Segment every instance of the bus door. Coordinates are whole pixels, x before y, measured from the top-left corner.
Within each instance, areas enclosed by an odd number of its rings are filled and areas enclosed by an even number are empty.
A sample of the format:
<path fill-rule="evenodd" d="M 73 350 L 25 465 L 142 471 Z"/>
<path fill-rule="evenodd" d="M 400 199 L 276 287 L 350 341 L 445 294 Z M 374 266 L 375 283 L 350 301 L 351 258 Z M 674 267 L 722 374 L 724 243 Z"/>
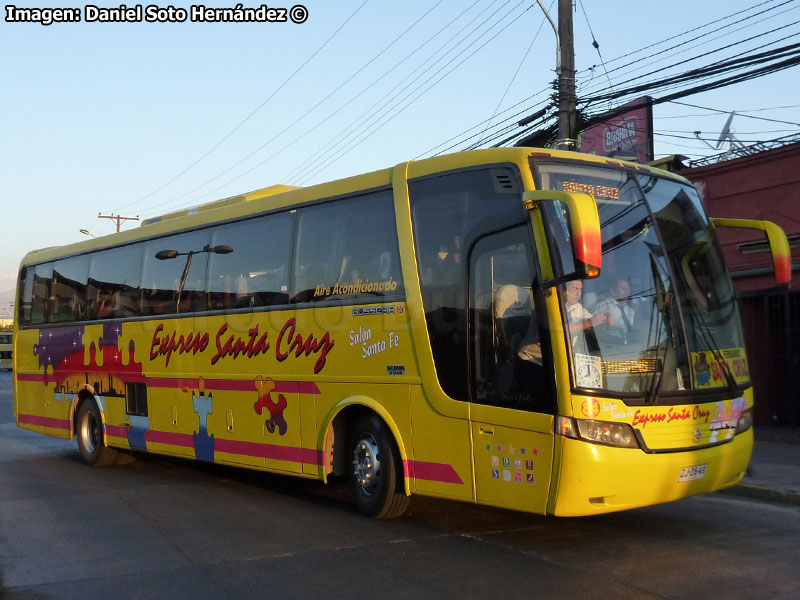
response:
<path fill-rule="evenodd" d="M 470 315 L 471 407 L 472 449 L 478 502 L 533 512 L 545 512 L 549 490 L 553 456 L 553 418 L 555 403 L 552 368 L 544 366 L 552 361 L 543 360 L 542 346 L 544 342 L 536 308 L 534 288 L 535 274 L 529 227 L 518 226 L 484 237 L 475 244 L 470 261 Z"/>

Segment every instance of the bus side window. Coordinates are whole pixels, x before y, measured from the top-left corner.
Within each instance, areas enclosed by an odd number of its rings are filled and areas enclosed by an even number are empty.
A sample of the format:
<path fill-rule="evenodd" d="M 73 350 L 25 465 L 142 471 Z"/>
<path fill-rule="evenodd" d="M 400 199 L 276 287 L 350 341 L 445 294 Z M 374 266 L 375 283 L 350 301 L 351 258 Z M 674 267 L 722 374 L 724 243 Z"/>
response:
<path fill-rule="evenodd" d="M 34 267 L 25 267 L 21 270 L 20 277 L 20 292 L 21 306 L 18 307 L 18 320 L 21 325 L 28 325 L 31 321 L 31 314 L 33 299 Z"/>
<path fill-rule="evenodd" d="M 85 316 L 86 292 L 89 263 L 88 257 L 84 255 L 57 261 L 54 266 L 48 322 L 52 323 L 63 322 L 71 322 L 83 320 Z"/>
<path fill-rule="evenodd" d="M 141 309 L 143 315 L 161 315 L 204 311 L 205 299 L 206 269 L 208 258 L 209 230 L 201 230 L 149 241 L 145 247 L 142 281 L 142 304 Z M 175 250 L 178 254 L 173 258 L 158 259 L 156 254 L 166 250 Z"/>
<path fill-rule="evenodd" d="M 47 322 L 50 297 L 50 291 L 53 273 L 53 263 L 39 264 L 34 268 L 30 325 L 41 325 Z"/>
<path fill-rule="evenodd" d="M 225 225 L 214 229 L 211 243 L 212 247 L 223 245 L 231 247 L 234 251 L 227 254 L 211 253 L 207 291 L 207 310 L 214 310 L 261 307 L 289 304 L 288 284 L 288 269 L 291 251 L 292 213 L 285 212 Z"/>
<path fill-rule="evenodd" d="M 523 226 L 486 236 L 477 243 L 471 255 L 470 276 L 470 312 L 472 323 L 470 330 L 476 402 L 551 413 L 554 404 L 543 361 L 542 346 L 533 288 L 536 276 L 527 242 L 529 235 L 527 227 Z"/>
<path fill-rule="evenodd" d="M 144 244 L 139 243 L 104 251 L 91 255 L 87 293 L 86 319 L 93 320 L 134 317 L 139 315 L 140 278 L 142 254 Z"/>
<path fill-rule="evenodd" d="M 409 181 L 409 188 L 416 254 L 429 339 L 437 376 L 441 388 L 452 399 L 469 400 L 472 393 L 470 385 L 468 323 L 469 316 L 467 263 L 475 245 L 485 236 L 512 226 L 530 222 L 522 202 L 519 175 L 511 166 L 486 169 L 468 170 Z"/>
<path fill-rule="evenodd" d="M 330 298 L 379 300 L 383 297 L 398 297 L 404 294 L 395 222 L 392 192 L 385 190 L 305 208 L 298 211 L 299 218 L 296 256 L 294 268 L 293 302 L 319 301 Z"/>

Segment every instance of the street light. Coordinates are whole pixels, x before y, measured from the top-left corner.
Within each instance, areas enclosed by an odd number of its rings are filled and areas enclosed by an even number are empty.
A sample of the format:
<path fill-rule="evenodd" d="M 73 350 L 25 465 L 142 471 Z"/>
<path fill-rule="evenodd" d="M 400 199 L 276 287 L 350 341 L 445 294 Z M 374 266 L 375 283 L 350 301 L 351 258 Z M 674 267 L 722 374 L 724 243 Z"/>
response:
<path fill-rule="evenodd" d="M 233 248 L 227 245 L 218 245 L 213 247 L 206 245 L 200 250 L 191 250 L 187 252 L 182 252 L 172 249 L 158 251 L 154 257 L 159 260 L 166 260 L 173 259 L 179 256 L 187 256 L 186 263 L 181 277 L 177 295 L 176 308 L 176 312 L 179 312 L 181 296 L 183 291 L 190 266 L 192 262 L 192 255 L 202 253 L 228 254 L 234 251 Z"/>
<path fill-rule="evenodd" d="M 86 229 L 79 229 L 79 232 L 90 237 L 94 238 L 97 236 L 95 236 L 90 232 Z"/>

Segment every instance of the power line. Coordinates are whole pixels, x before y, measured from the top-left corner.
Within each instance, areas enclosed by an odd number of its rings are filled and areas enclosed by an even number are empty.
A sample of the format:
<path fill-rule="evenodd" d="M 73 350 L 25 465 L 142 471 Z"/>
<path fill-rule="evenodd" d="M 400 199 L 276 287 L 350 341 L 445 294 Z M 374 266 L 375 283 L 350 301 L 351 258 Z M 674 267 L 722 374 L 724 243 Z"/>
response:
<path fill-rule="evenodd" d="M 666 69 L 674 68 L 692 61 L 707 57 L 712 54 L 718 53 L 736 46 L 787 28 L 796 25 L 800 23 L 800 21 L 796 21 L 771 30 L 770 30 L 730 44 L 703 54 L 692 57 L 672 64 L 667 67 L 640 75 L 634 78 L 618 82 L 618 86 L 639 79 L 662 72 Z M 791 35 L 768 43 L 755 49 L 760 49 L 795 36 Z M 740 54 L 734 56 L 742 56 Z M 748 51 L 752 52 L 754 49 Z"/>
<path fill-rule="evenodd" d="M 737 116 L 753 119 L 784 124 L 787 124 L 800 126 L 800 123 L 754 116 L 745 114 L 745 111 L 740 111 L 736 111 Z M 671 101 L 671 103 L 711 111 L 726 114 L 732 111 L 723 110 L 700 106 L 683 102 L 675 101 Z M 795 105 L 786 107 L 784 108 L 794 108 L 799 105 Z M 756 109 L 759 110 L 770 110 L 768 109 Z M 781 109 L 785 107 L 777 107 Z"/>
<path fill-rule="evenodd" d="M 370 112 L 416 74 L 425 65 L 468 27 L 484 15 L 479 14 L 474 17 L 419 65 L 414 70 L 387 92 L 383 96 L 315 152 L 315 155 L 326 152 L 337 144 L 348 131 L 361 125 L 369 118 Z M 349 102 L 332 113 L 308 132 L 313 131 L 355 100 L 359 98 L 379 81 L 395 70 L 451 26 L 477 4 L 477 0 L 422 44 L 386 71 L 381 77 L 359 93 Z M 286 175 L 282 180 L 290 180 L 304 168 L 308 161 L 307 159 Z M 493 0 L 484 12 L 493 6 L 499 0 Z M 445 52 L 444 56 L 448 55 L 454 48 Z M 476 30 L 472 30 L 466 37 L 472 34 Z M 511 0 L 506 0 L 507 5 Z M 426 69 L 423 74 L 430 69 Z"/>
<path fill-rule="evenodd" d="M 501 98 L 498 102 L 491 116 L 487 121 L 486 127 L 477 142 L 471 148 L 480 146 L 483 135 L 489 127 L 489 125 L 496 115 L 499 109 L 506 97 L 512 85 L 516 79 L 536 40 L 545 22 L 546 17 L 543 17 L 539 27 L 530 44 L 523 56 L 515 72 L 505 90 Z M 552 0 L 547 10 L 551 9 L 553 4 Z"/>
<path fill-rule="evenodd" d="M 490 119 L 486 119 L 427 150 L 414 157 L 414 160 L 430 155 L 435 156 L 444 153 L 453 148 L 465 143 L 479 134 L 474 134 L 465 138 L 461 137 L 474 130 L 488 123 Z M 509 112 L 514 109 L 540 95 L 549 91 L 549 86 L 526 98 L 499 113 L 502 114 Z M 530 112 L 531 108 L 527 107 L 517 112 L 492 126 L 494 128 L 500 127 L 504 123 L 517 120 L 519 116 Z M 435 153 L 431 154 L 445 145 L 459 138 L 461 139 L 454 144 Z"/>
<path fill-rule="evenodd" d="M 285 146 L 245 172 L 206 192 L 201 196 L 191 201 L 187 205 L 195 204 L 202 198 L 217 191 L 249 173 L 274 156 L 312 132 L 340 111 L 351 105 L 354 100 L 358 98 L 427 45 L 447 29 L 477 4 L 479 0 L 474 2 L 431 37 L 388 70 L 381 76 L 332 113 Z M 369 119 L 369 111 L 376 107 L 394 91 L 439 53 L 442 49 L 447 47 L 462 31 L 479 19 L 487 20 L 485 10 L 473 18 L 458 32 L 440 47 L 413 72 L 386 94 L 367 111 L 366 121 Z M 334 147 L 342 140 L 342 135 L 355 124 L 357 128 L 365 122 L 364 114 L 353 122 L 353 123 L 322 147 L 317 147 L 313 159 L 317 159 L 321 155 L 328 153 L 329 148 Z M 303 162 L 295 171 L 307 165 L 310 159 Z M 459 46 L 457 45 L 446 52 L 445 56 Z M 384 103 L 376 112 L 380 111 L 388 103 Z M 288 181 L 291 177 L 285 177 L 280 181 Z M 467 37 L 477 30 L 480 26 L 472 30 Z M 500 0 L 492 0 L 491 6 L 495 4 Z M 509 4 L 512 0 L 506 0 L 505 5 Z M 432 67 L 428 67 L 427 72 Z"/>
<path fill-rule="evenodd" d="M 587 13 L 586 12 L 582 0 L 579 0 L 579 4 L 582 11 L 592 38 L 592 45 L 596 50 L 599 57 L 608 82 L 609 84 L 609 88 L 613 90 L 613 86 L 604 60 L 600 51 L 599 43 L 597 41 L 590 24 Z"/>
<path fill-rule="evenodd" d="M 763 11 L 756 14 L 746 17 L 740 21 L 726 25 L 686 41 L 675 45 L 653 54 L 648 55 L 624 65 L 612 69 L 612 72 L 616 71 L 648 59 L 665 53 L 707 36 L 732 26 L 740 24 L 743 21 L 751 19 L 762 15 L 767 11 Z M 772 15 L 755 23 L 751 23 L 747 25 L 721 35 L 691 47 L 693 48 L 701 46 L 730 35 L 744 29 L 751 29 L 755 25 L 780 16 L 795 9 L 796 7 L 782 12 L 776 15 Z M 630 74 L 652 65 L 657 64 L 668 58 L 684 53 L 691 48 L 687 48 L 683 50 L 666 56 L 659 60 L 647 63 L 627 72 Z M 662 72 L 668 69 L 673 68 L 678 64 L 682 64 L 689 61 L 683 61 L 679 63 L 660 68 L 657 72 Z M 796 0 L 788 0 L 767 10 L 773 10 Z M 645 77 L 645 76 L 656 72 L 652 72 L 647 74 L 637 76 L 637 78 Z M 735 13 L 724 18 L 723 20 L 736 15 L 741 13 Z M 705 58 L 706 54 L 704 54 L 695 58 Z M 616 84 L 627 83 L 627 80 Z M 715 52 L 720 51 L 718 50 L 720 49 L 712 51 Z M 685 34 L 680 34 L 678 37 Z"/>
<path fill-rule="evenodd" d="M 733 13 L 691 29 L 677 35 L 671 36 L 658 42 L 652 43 L 633 51 L 614 58 L 608 61 L 610 63 L 632 56 L 640 52 L 654 48 L 664 43 L 673 41 L 676 39 L 718 23 L 756 9 L 775 0 L 767 0 L 760 3 L 742 10 Z M 739 20 L 738 22 L 757 16 L 775 8 L 776 8 L 797 0 L 786 0 L 778 5 Z M 681 44 L 667 49 L 667 50 L 675 48 L 725 28 L 723 27 L 710 32 Z M 639 61 L 634 61 L 620 67 L 615 68 L 615 70 L 629 66 Z M 656 55 L 653 54 L 643 58 L 649 58 Z"/>
<path fill-rule="evenodd" d="M 416 78 L 417 81 L 453 52 L 457 50 L 460 44 L 465 42 L 488 21 L 492 18 L 504 7 L 510 4 L 512 0 L 507 0 L 487 16 L 480 13 L 469 21 L 443 44 L 438 47 L 434 52 L 404 78 L 365 111 L 339 132 L 323 146 L 322 151 L 327 153 L 356 135 L 360 128 L 368 127 L 370 119 L 374 119 L 391 102 L 392 94 L 412 78 Z M 447 50 L 448 46 L 476 21 L 482 21 L 459 40 L 455 45 Z M 310 162 L 306 160 L 288 175 L 286 179 L 290 180 L 303 169 Z M 493 7 L 497 0 L 493 0 L 484 13 Z M 427 64 L 434 59 L 430 65 Z"/>
<path fill-rule="evenodd" d="M 800 44 L 792 44 L 767 52 L 759 53 L 721 62 L 714 62 L 709 65 L 657 80 L 634 86 L 617 92 L 602 94 L 585 99 L 583 104 L 588 105 L 595 102 L 637 94 L 677 83 L 687 83 L 705 77 L 715 76 L 726 72 L 761 64 L 780 58 L 786 58 L 782 62 L 774 63 L 747 73 L 746 79 L 738 79 L 742 76 L 736 76 L 720 81 L 743 81 L 750 78 L 793 66 L 798 62 L 798 51 Z M 713 85 L 706 89 L 714 89 Z"/>
<path fill-rule="evenodd" d="M 756 65 L 758 67 L 742 73 L 730 74 L 724 77 L 689 88 L 686 88 L 658 98 L 651 98 L 635 106 L 628 106 L 610 111 L 596 114 L 587 118 L 581 126 L 585 129 L 636 108 L 668 102 L 687 96 L 740 83 L 795 66 L 800 65 L 800 43 L 780 48 L 778 57 L 768 52 L 749 56 L 722 63 L 718 63 L 646 84 L 585 100 L 586 105 L 601 99 L 625 97 L 634 94 L 638 94 L 662 87 L 679 80 L 684 83 L 725 73 Z M 514 135 L 514 140 L 528 135 L 532 128 Z M 549 136 L 553 133 L 547 130 L 537 132 L 541 135 Z M 782 58 L 783 60 L 769 64 L 763 64 L 768 61 Z"/>
<path fill-rule="evenodd" d="M 249 114 L 215 144 L 209 150 L 167 182 L 158 188 L 135 201 L 127 204 L 122 207 L 123 209 L 134 205 L 154 195 L 167 187 L 197 165 L 219 147 L 247 122 L 258 112 L 279 92 L 320 52 L 325 48 L 328 44 L 353 18 L 369 0 L 364 0 L 348 18 L 328 37 L 326 41 L 313 52 L 309 57 L 262 102 Z"/>
<path fill-rule="evenodd" d="M 438 0 L 436 3 L 379 52 L 323 98 L 299 117 L 254 150 L 216 175 L 187 191 L 158 206 L 160 208 L 173 205 L 175 201 L 179 200 L 197 191 L 226 174 L 252 157 L 262 150 L 301 121 L 325 102 L 374 62 L 424 19 L 437 7 L 444 1 Z M 278 153 L 283 151 L 314 129 L 310 129 L 301 136 L 257 164 L 226 183 L 206 193 L 206 195 L 218 190 L 248 174 L 272 158 Z"/>
<path fill-rule="evenodd" d="M 709 55 L 734 46 L 739 44 L 776 31 L 795 24 L 795 23 L 789 25 L 780 27 L 744 40 L 733 43 L 721 48 L 696 56 L 691 59 L 684 60 L 661 68 L 656 71 L 652 71 L 635 77 L 620 83 L 629 83 L 636 80 L 640 80 L 646 76 L 658 73 L 663 73 L 680 65 L 698 59 L 705 58 Z M 767 48 L 786 40 L 794 38 L 797 34 L 792 34 L 772 41 L 728 57 L 726 61 L 745 56 L 757 50 Z"/>
<path fill-rule="evenodd" d="M 355 133 L 355 138 L 351 135 L 345 140 L 338 144 L 339 150 L 320 164 L 315 171 L 307 174 L 301 181 L 301 185 L 333 164 L 366 140 L 377 131 L 399 115 L 418 99 L 467 60 L 493 40 L 532 7 L 530 5 L 503 26 L 498 32 L 465 57 L 453 67 L 414 97 L 410 97 L 432 80 L 461 56 L 454 58 L 409 92 L 390 106 L 388 110 L 383 110 L 391 103 L 388 102 L 378 109 L 371 123 L 361 127 L 363 133 Z M 469 44 L 465 50 L 472 47 L 499 25 L 521 5 L 527 0 L 521 0 L 488 29 L 482 33 L 478 39 Z M 412 98 L 405 105 L 401 106 L 408 98 Z"/>

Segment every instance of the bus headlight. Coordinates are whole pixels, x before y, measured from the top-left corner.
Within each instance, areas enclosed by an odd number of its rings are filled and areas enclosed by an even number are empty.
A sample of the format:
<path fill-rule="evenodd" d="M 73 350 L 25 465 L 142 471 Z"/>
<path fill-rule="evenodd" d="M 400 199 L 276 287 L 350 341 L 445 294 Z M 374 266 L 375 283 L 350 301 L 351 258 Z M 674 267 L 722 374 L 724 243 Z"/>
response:
<path fill-rule="evenodd" d="M 751 408 L 743 411 L 737 421 L 735 432 L 735 434 L 739 434 L 744 432 L 751 428 L 753 424 L 753 409 Z"/>
<path fill-rule="evenodd" d="M 567 437 L 588 442 L 618 447 L 641 448 L 632 427 L 626 423 L 615 423 L 602 421 L 561 417 L 556 418 L 556 432 Z"/>

